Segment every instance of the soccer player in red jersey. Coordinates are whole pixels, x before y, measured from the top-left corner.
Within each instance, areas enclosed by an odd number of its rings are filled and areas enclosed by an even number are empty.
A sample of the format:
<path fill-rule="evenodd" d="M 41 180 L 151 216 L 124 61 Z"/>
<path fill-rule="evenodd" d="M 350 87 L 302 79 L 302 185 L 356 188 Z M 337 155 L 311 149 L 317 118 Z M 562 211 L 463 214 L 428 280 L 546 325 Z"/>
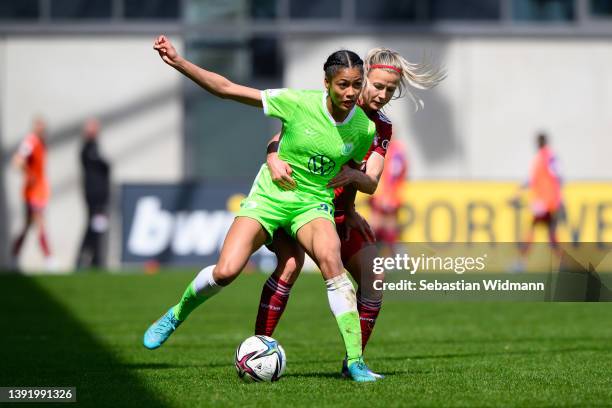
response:
<path fill-rule="evenodd" d="M 51 254 L 45 229 L 44 216 L 44 211 L 50 196 L 50 190 L 46 175 L 46 160 L 47 150 L 45 138 L 45 122 L 38 117 L 34 122 L 32 132 L 26 136 L 13 157 L 13 165 L 24 173 L 23 199 L 25 206 L 26 220 L 23 228 L 13 243 L 12 250 L 12 256 L 16 262 L 28 231 L 33 224 L 37 227 L 40 247 L 46 259 L 48 268 L 52 268 Z"/>
<path fill-rule="evenodd" d="M 536 138 L 536 142 L 538 151 L 532 163 L 531 167 L 529 180 L 523 186 L 523 188 L 528 188 L 530 193 L 532 216 L 532 221 L 527 235 L 525 244 L 522 249 L 523 257 L 527 254 L 533 241 L 535 228 L 538 224 L 542 224 L 546 226 L 548 231 L 549 242 L 554 251 L 558 251 L 557 224 L 559 215 L 562 210 L 562 206 L 563 202 L 561 189 L 562 183 L 557 161 L 556 157 L 549 146 L 546 133 L 539 133 Z"/>
<path fill-rule="evenodd" d="M 400 96 L 405 89 L 418 107 L 423 104 L 408 90 L 408 85 L 421 89 L 429 89 L 438 84 L 445 76 L 444 71 L 433 69 L 427 64 L 411 64 L 395 51 L 383 48 L 370 50 L 365 62 L 367 80 L 359 100 L 359 105 L 376 126 L 377 134 L 359 170 L 346 167 L 327 186 L 335 188 L 335 214 L 336 229 L 341 239 L 341 256 L 344 266 L 351 274 L 358 284 L 357 301 L 362 333 L 362 349 L 366 346 L 382 305 L 382 293 L 373 288 L 373 280 L 382 280 L 383 276 L 374 274 L 372 270 L 372 260 L 376 256 L 375 237 L 367 222 L 355 211 L 354 202 L 356 190 L 372 195 L 376 189 L 384 167 L 384 160 L 392 134 L 392 123 L 380 110 L 393 98 L 398 88 Z M 291 288 L 298 276 L 304 261 L 304 252 L 299 245 L 280 229 L 275 235 L 270 249 L 274 251 L 278 259 L 277 267 L 263 286 L 256 322 L 255 334 L 272 335 L 286 306 Z M 267 162 L 275 182 L 284 189 L 296 188 L 292 179 L 290 166 L 278 158 L 275 149 L 279 142 L 278 134 L 269 143 Z M 343 374 L 346 375 L 346 363 L 343 363 Z"/>

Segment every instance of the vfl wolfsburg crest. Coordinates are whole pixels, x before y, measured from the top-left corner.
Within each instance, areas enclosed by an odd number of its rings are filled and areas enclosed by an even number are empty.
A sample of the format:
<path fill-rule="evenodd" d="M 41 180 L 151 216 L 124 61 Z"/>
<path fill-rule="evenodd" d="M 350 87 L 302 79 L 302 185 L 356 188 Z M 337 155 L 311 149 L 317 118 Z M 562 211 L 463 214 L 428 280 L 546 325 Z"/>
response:
<path fill-rule="evenodd" d="M 314 174 L 324 176 L 330 174 L 334 170 L 335 166 L 335 162 L 327 156 L 323 155 L 315 155 L 310 158 L 308 164 L 309 171 Z"/>
<path fill-rule="evenodd" d="M 353 149 L 353 143 L 345 143 L 343 146 L 341 151 L 342 155 L 347 156 L 348 156 L 352 153 Z"/>

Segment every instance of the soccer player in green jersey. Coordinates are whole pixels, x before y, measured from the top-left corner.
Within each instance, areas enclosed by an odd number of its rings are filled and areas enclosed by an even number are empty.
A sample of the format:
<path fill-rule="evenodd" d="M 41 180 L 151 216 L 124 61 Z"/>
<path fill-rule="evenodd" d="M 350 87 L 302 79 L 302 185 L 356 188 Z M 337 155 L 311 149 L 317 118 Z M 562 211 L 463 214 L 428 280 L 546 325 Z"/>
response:
<path fill-rule="evenodd" d="M 382 305 L 382 291 L 374 289 L 374 282 L 383 280 L 385 275 L 373 273 L 373 261 L 378 253 L 370 226 L 354 209 L 355 189 L 371 195 L 376 189 L 382 174 L 389 144 L 393 134 L 391 122 L 381 110 L 394 98 L 408 94 L 418 108 L 422 103 L 410 88 L 431 89 L 444 79 L 446 72 L 427 63 L 421 64 L 410 63 L 397 52 L 386 48 L 374 48 L 365 57 L 365 84 L 357 103 L 375 124 L 378 133 L 363 161 L 361 170 L 346 168 L 328 185 L 336 187 L 334 201 L 336 230 L 341 239 L 341 256 L 345 269 L 351 274 L 358 286 L 357 302 L 362 334 L 362 350 L 366 347 Z M 274 234 L 273 243 L 268 247 L 277 255 L 277 266 L 263 286 L 254 334 L 272 336 L 288 302 L 292 286 L 299 274 L 304 261 L 304 250 L 280 229 Z M 267 162 L 274 182 L 284 189 L 293 189 L 297 185 L 293 179 L 291 166 L 279 158 L 274 148 L 280 137 L 277 133 L 269 143 Z M 344 376 L 349 375 L 345 359 L 341 370 Z M 396 165 L 392 157 L 390 163 L 392 171 Z"/>
<path fill-rule="evenodd" d="M 326 282 L 329 304 L 338 325 L 345 346 L 350 377 L 357 382 L 377 381 L 362 359 L 361 332 L 354 288 L 343 269 L 340 253 L 340 241 L 334 226 L 333 189 L 326 186 L 340 171 L 344 163 L 359 167 L 375 136 L 375 125 L 356 104 L 363 82 L 363 62 L 356 53 L 346 50 L 338 51 L 329 56 L 324 66 L 326 92 L 283 89 L 262 91 L 236 84 L 220 75 L 203 69 L 182 58 L 165 36 L 159 36 L 153 46 L 164 62 L 191 79 L 207 91 L 219 97 L 262 108 L 265 114 L 280 119 L 283 124 L 283 139 L 279 149 L 279 156 L 292 166 L 294 178 L 299 185 L 297 189 L 289 191 L 281 189 L 272 180 L 267 165 L 262 166 L 226 237 L 217 264 L 202 269 L 186 289 L 178 304 L 172 307 L 145 332 L 144 346 L 152 350 L 161 346 L 194 309 L 233 281 L 241 272 L 253 252 L 270 241 L 275 231 L 280 228 L 287 230 L 299 242 L 318 265 Z"/>

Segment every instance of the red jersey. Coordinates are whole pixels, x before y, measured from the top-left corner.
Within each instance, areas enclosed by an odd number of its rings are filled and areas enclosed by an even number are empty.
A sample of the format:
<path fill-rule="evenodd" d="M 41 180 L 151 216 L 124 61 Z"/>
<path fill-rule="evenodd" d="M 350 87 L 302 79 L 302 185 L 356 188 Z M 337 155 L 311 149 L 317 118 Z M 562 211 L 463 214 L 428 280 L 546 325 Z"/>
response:
<path fill-rule="evenodd" d="M 365 171 L 365 166 L 367 161 L 373 152 L 380 154 L 384 159 L 392 136 L 392 122 L 380 111 L 375 111 L 367 115 L 370 120 L 375 123 L 376 131 L 376 135 L 370 148 L 362 160 L 361 171 Z M 335 188 L 335 193 L 334 204 L 336 211 L 343 211 L 347 204 L 352 204 L 347 202 L 346 194 L 344 192 L 344 187 Z"/>
<path fill-rule="evenodd" d="M 49 197 L 49 188 L 45 170 L 46 162 L 46 147 L 44 139 L 33 133 L 28 135 L 20 145 L 18 153 L 25 161 L 25 181 L 23 191 L 23 196 L 26 202 L 38 206 L 45 206 Z"/>
<path fill-rule="evenodd" d="M 561 190 L 561 179 L 557 167 L 556 159 L 550 148 L 546 147 L 540 148 L 532 164 L 530 179 L 530 187 L 532 195 L 532 205 L 534 213 L 539 214 L 546 212 L 553 212 L 559 209 L 562 201 Z"/>

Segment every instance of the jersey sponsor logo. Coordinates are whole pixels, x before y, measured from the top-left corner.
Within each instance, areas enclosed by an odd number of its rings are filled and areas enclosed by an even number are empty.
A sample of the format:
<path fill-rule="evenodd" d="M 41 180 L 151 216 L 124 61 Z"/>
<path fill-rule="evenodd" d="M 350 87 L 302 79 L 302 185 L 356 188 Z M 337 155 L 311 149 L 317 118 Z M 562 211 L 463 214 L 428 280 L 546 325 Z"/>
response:
<path fill-rule="evenodd" d="M 342 155 L 347 156 L 349 156 L 352 152 L 354 147 L 353 143 L 345 143 L 343 146 L 341 151 Z"/>
<path fill-rule="evenodd" d="M 335 166 L 335 162 L 330 158 L 324 155 L 315 155 L 310 158 L 308 165 L 309 171 L 313 174 L 324 176 L 328 175 L 334 170 Z"/>
<path fill-rule="evenodd" d="M 388 149 L 389 141 L 390 143 L 389 139 L 384 139 L 382 142 L 382 148 L 386 150 Z"/>

